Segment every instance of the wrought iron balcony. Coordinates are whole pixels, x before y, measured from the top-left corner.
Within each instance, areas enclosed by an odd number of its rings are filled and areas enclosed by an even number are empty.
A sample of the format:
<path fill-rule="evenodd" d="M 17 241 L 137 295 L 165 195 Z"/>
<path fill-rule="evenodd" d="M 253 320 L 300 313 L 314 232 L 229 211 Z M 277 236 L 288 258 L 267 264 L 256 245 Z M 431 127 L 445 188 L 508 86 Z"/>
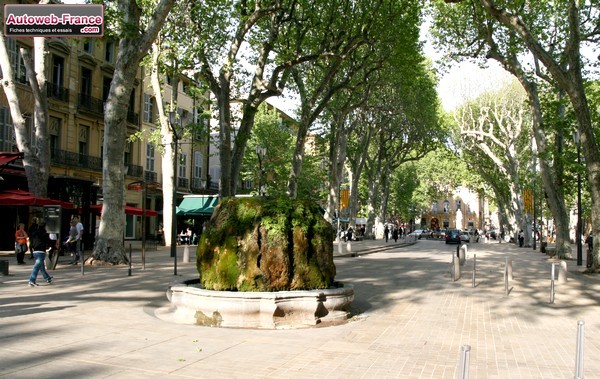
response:
<path fill-rule="evenodd" d="M 157 173 L 155 172 L 145 171 L 144 174 L 144 179 L 147 181 L 157 182 Z"/>
<path fill-rule="evenodd" d="M 69 167 L 76 167 L 89 169 L 98 171 L 102 171 L 102 160 L 98 157 L 93 157 L 85 154 L 81 154 L 73 152 L 55 149 L 51 149 L 51 163 L 56 164 L 65 165 Z"/>
<path fill-rule="evenodd" d="M 192 188 L 195 189 L 204 189 L 204 183 L 205 181 L 200 178 L 193 178 L 192 183 Z"/>
<path fill-rule="evenodd" d="M 104 102 L 100 99 L 84 94 L 80 93 L 78 97 L 78 109 L 83 110 L 102 116 L 104 113 Z"/>
<path fill-rule="evenodd" d="M 88 169 L 96 171 L 102 171 L 102 159 L 99 157 L 95 157 L 85 154 L 81 154 L 73 152 L 56 149 L 51 149 L 51 160 L 52 164 Z M 126 163 L 125 166 L 127 171 L 127 175 L 141 178 L 143 174 L 143 167 L 136 165 Z"/>
<path fill-rule="evenodd" d="M 144 176 L 144 171 L 142 166 L 132 164 L 128 163 L 125 163 L 125 167 L 127 168 L 127 175 L 130 176 L 134 177 L 141 178 Z"/>
<path fill-rule="evenodd" d="M 136 113 L 130 110 L 128 110 L 127 115 L 127 122 L 128 122 L 132 124 L 137 125 L 139 124 L 139 113 Z"/>
<path fill-rule="evenodd" d="M 47 96 L 64 102 L 68 102 L 69 100 L 69 89 L 66 88 L 58 84 L 48 82 L 46 83 L 47 89 Z"/>
<path fill-rule="evenodd" d="M 184 178 L 178 177 L 178 187 L 187 188 L 189 187 L 189 180 L 188 178 Z"/>

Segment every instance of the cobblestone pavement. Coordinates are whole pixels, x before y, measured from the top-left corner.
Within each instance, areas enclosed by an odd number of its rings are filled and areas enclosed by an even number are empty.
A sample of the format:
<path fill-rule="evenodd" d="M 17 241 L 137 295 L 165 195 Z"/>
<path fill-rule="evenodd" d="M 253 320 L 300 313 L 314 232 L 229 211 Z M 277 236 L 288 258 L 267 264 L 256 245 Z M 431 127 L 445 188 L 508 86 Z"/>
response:
<path fill-rule="evenodd" d="M 556 282 L 554 303 L 550 304 L 550 261 L 542 254 L 510 244 L 474 244 L 468 247 L 467 258 L 459 280 L 451 281 L 451 260 L 457 246 L 437 241 L 420 240 L 415 244 L 386 243 L 382 241 L 355 242 L 336 251 L 337 280 L 353 284 L 355 289 L 354 317 L 345 325 L 288 330 L 221 329 L 169 323 L 156 317 L 156 312 L 168 305 L 165 295 L 166 286 L 174 277 L 173 260 L 164 246 L 146 253 L 145 269 L 141 268 L 139 247 L 133 246 L 132 276 L 126 267 L 106 268 L 86 266 L 83 276 L 79 267 L 61 264 L 51 273 L 56 279 L 54 284 L 28 288 L 27 281 L 32 265 L 17 266 L 14 257 L 0 257 L 10 260 L 10 276 L 0 276 L 0 378 L 168 378 L 457 378 L 461 346 L 470 345 L 469 378 L 574 378 L 577 320 L 585 321 L 585 378 L 600 378 L 600 277 L 584 275 L 574 261 L 568 261 L 569 279 L 565 284 Z M 177 275 L 191 278 L 197 275 L 194 262 L 183 263 L 179 259 Z M 507 296 L 503 274 L 507 258 L 512 261 L 513 279 L 509 281 Z M 476 259 L 475 287 L 472 286 L 474 255 Z M 183 256 L 184 248 L 179 246 L 178 255 Z"/>

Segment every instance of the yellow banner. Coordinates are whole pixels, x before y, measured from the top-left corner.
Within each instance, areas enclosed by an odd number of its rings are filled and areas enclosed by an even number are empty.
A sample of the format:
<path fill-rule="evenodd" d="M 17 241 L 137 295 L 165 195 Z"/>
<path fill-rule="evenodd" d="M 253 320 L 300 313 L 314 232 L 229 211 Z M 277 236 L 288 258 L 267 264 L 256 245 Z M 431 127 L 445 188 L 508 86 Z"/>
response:
<path fill-rule="evenodd" d="M 532 189 L 526 189 L 523 191 L 523 195 L 524 211 L 527 213 L 533 213 L 533 194 L 531 190 Z"/>
<path fill-rule="evenodd" d="M 343 209 L 348 208 L 349 202 L 349 189 L 342 189 L 341 192 L 341 197 L 340 208 Z"/>

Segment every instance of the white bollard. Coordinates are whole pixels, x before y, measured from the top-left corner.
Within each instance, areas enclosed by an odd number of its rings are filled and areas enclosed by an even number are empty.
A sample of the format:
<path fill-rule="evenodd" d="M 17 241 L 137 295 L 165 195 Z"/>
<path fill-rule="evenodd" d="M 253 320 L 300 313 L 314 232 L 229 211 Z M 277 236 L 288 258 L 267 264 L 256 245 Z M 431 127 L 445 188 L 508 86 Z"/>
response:
<path fill-rule="evenodd" d="M 509 280 L 513 280 L 513 263 L 512 259 L 508 259 L 507 262 L 507 268 L 508 278 Z"/>
<path fill-rule="evenodd" d="M 466 260 L 467 249 L 468 249 L 467 245 L 462 245 L 460 248 L 459 252 L 460 262 L 461 265 L 464 265 Z"/>
<path fill-rule="evenodd" d="M 577 338 L 576 351 L 576 360 L 575 375 L 575 379 L 579 379 L 584 377 L 584 326 L 585 322 L 579 319 L 578 324 Z"/>
<path fill-rule="evenodd" d="M 469 372 L 470 354 L 471 346 L 469 345 L 462 345 L 461 348 L 460 360 L 459 369 L 459 374 L 458 378 L 463 379 L 467 379 L 469 376 Z"/>
<path fill-rule="evenodd" d="M 460 259 L 455 257 L 453 254 L 453 262 L 454 273 L 453 280 L 456 281 L 461 278 L 461 272 L 460 263 Z"/>
<path fill-rule="evenodd" d="M 189 246 L 187 245 L 185 245 L 183 255 L 183 263 L 189 263 Z"/>
<path fill-rule="evenodd" d="M 350 242 L 347 242 L 346 246 L 346 250 L 347 252 L 351 252 L 352 251 L 351 244 Z"/>

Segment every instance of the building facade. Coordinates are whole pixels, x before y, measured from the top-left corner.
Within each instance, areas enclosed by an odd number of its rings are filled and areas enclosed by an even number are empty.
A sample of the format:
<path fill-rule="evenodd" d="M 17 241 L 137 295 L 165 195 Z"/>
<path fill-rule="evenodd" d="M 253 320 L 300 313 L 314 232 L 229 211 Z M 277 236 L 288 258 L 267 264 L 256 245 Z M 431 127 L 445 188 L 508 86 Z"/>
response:
<path fill-rule="evenodd" d="M 87 242 L 91 247 L 100 216 L 91 211 L 90 205 L 102 203 L 102 169 L 104 125 L 104 103 L 107 99 L 115 67 L 118 41 L 102 38 L 79 39 L 48 38 L 48 53 L 47 91 L 48 99 L 48 121 L 51 167 L 47 196 L 74 203 L 76 209 L 68 212 L 79 213 L 86 228 Z M 150 83 L 149 72 L 141 66 L 136 76 L 126 117 L 128 142 L 124 154 L 125 172 L 125 203 L 130 206 L 161 211 L 163 194 L 160 188 L 163 181 L 161 149 L 150 141 L 150 132 L 158 127 L 157 106 Z M 202 118 L 204 102 L 190 95 L 189 87 L 195 84 L 191 79 L 182 76 L 178 88 L 178 109 L 180 126 L 195 125 L 194 130 L 179 141 L 177 195 L 182 199 L 184 194 L 216 192 L 210 184 L 208 172 L 209 146 L 207 142 L 208 122 Z M 32 133 L 34 101 L 19 51 L 21 47 L 31 49 L 33 42 L 27 38 L 6 38 L 9 56 L 14 71 L 21 108 L 26 117 L 28 130 Z M 13 126 L 5 93 L 0 91 L 0 151 L 17 151 Z M 28 189 L 24 174 L 16 170 L 4 174 L 3 188 Z M 142 220 L 138 215 L 126 214 L 125 238 L 140 238 Z M 145 230 L 153 232 L 161 221 L 160 216 L 146 219 Z M 164 102 L 170 102 L 171 87 L 167 82 L 164 87 Z"/>
<path fill-rule="evenodd" d="M 485 201 L 475 192 L 466 188 L 461 187 L 451 194 L 441 199 L 433 201 L 430 209 L 422 213 L 421 218 L 421 228 L 434 230 L 451 228 L 463 230 L 468 229 L 479 229 L 483 230 L 486 226 Z"/>

